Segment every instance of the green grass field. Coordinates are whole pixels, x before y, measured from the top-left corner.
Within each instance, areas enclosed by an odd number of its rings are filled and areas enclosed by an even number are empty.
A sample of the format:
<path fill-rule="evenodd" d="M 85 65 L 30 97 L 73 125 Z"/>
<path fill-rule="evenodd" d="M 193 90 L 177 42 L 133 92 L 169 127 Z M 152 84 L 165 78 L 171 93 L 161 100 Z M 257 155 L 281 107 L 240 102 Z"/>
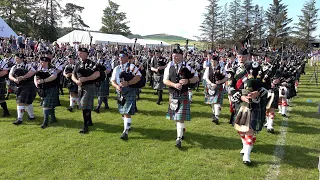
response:
<path fill-rule="evenodd" d="M 155 179 L 236 179 L 265 179 L 274 162 L 275 145 L 281 133 L 279 132 L 283 118 L 277 115 L 275 124 L 276 134 L 268 134 L 265 128 L 259 135 L 251 156 L 253 164 L 250 168 L 242 164 L 242 157 L 238 154 L 242 146 L 240 138 L 234 129 L 228 124 L 229 112 L 227 100 L 225 98 L 221 120 L 221 125 L 217 126 L 211 123 L 211 108 L 203 102 L 204 97 L 202 91 L 195 93 L 192 107 L 192 121 L 186 123 L 187 130 L 181 151 L 175 147 L 176 131 L 174 123 L 164 118 L 168 104 L 164 103 L 160 106 L 156 105 L 156 97 L 150 88 L 144 88 L 138 103 L 139 113 L 133 117 L 133 130 L 129 133 L 129 141 L 123 141 L 119 138 L 123 130 L 123 122 L 116 109 L 115 94 L 111 93 L 109 105 L 111 110 L 102 110 L 101 114 L 93 113 L 94 126 L 90 128 L 90 133 L 86 135 L 77 134 L 82 124 L 82 113 L 78 110 L 70 114 L 65 108 L 69 105 L 68 95 L 61 96 L 62 107 L 57 107 L 56 112 L 59 122 L 51 125 L 45 130 L 40 128 L 43 116 L 37 98 L 34 103 L 37 121 L 28 121 L 26 112 L 23 125 L 17 126 L 12 124 L 16 115 L 16 107 L 13 95 L 8 103 L 12 117 L 0 119 L 0 179 Z M 320 117 L 317 113 L 320 96 L 320 89 L 313 83 L 308 82 L 313 72 L 309 67 L 306 75 L 302 77 L 298 97 L 294 99 L 289 119 L 285 142 L 282 146 L 284 155 L 280 163 L 278 179 L 318 179 L 319 175 L 317 170 L 319 155 L 320 126 L 319 128 Z M 168 98 L 167 93 L 164 97 L 166 103 Z M 312 102 L 308 103 L 309 98 Z"/>

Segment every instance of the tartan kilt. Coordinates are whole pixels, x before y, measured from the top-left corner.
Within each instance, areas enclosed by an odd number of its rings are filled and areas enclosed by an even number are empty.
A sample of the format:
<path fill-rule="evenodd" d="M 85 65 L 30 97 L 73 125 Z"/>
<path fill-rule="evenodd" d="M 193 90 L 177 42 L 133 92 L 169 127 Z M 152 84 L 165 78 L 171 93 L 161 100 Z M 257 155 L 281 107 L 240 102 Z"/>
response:
<path fill-rule="evenodd" d="M 134 115 L 136 112 L 136 89 L 132 88 L 128 88 L 132 90 L 130 90 L 126 93 L 124 94 L 126 95 L 122 95 L 125 97 L 126 101 L 124 105 L 123 106 L 118 103 L 118 110 L 121 115 L 127 114 L 130 115 Z"/>
<path fill-rule="evenodd" d="M 153 89 L 158 90 L 162 90 L 164 89 L 163 76 L 164 75 L 157 76 L 159 75 L 154 75 L 153 78 Z"/>
<path fill-rule="evenodd" d="M 109 79 L 105 79 L 104 81 L 101 81 L 101 83 L 100 87 L 96 87 L 95 90 L 95 96 L 97 96 L 104 97 L 109 96 Z"/>
<path fill-rule="evenodd" d="M 58 87 L 50 87 L 52 88 L 44 89 L 45 95 L 45 97 L 41 99 L 44 101 L 41 102 L 41 106 L 44 108 L 48 108 L 52 109 L 56 107 L 58 104 L 58 98 L 59 94 Z"/>
<path fill-rule="evenodd" d="M 188 95 L 188 92 L 181 94 L 181 96 L 178 96 L 170 94 L 170 98 L 169 99 L 173 98 L 174 99 L 178 99 L 179 101 L 179 107 L 177 111 L 174 111 L 170 109 L 170 105 L 169 103 L 168 111 L 166 115 L 166 118 L 170 120 L 181 121 L 190 121 L 191 119 L 190 107 L 190 103 Z"/>
<path fill-rule="evenodd" d="M 216 92 L 214 96 L 213 94 L 213 96 L 208 93 L 208 88 L 205 88 L 205 100 L 204 100 L 206 104 L 217 104 L 217 103 L 222 105 L 223 101 L 224 91 L 223 85 L 217 85 L 216 90 L 215 88 Z"/>
<path fill-rule="evenodd" d="M 7 81 L 3 80 L 4 81 L 0 80 L 0 101 L 4 101 L 5 99 L 6 93 L 7 91 L 6 86 L 6 82 Z"/>
<path fill-rule="evenodd" d="M 74 93 L 78 94 L 78 85 L 74 84 L 75 85 L 71 85 L 71 87 L 68 87 L 69 93 Z"/>
<path fill-rule="evenodd" d="M 82 90 L 81 96 L 82 94 L 81 98 L 80 103 L 81 101 L 81 109 L 84 110 L 91 110 L 93 109 L 94 101 L 94 93 L 96 86 L 93 84 L 87 84 L 89 85 L 85 85 L 81 87 L 81 92 Z"/>
<path fill-rule="evenodd" d="M 266 110 L 267 98 L 266 96 L 261 98 L 260 103 L 251 103 L 251 117 L 250 128 L 257 132 L 262 130 L 263 126 L 265 122 L 266 114 Z M 240 103 L 242 104 L 234 103 L 235 105 L 235 115 L 233 121 L 234 123 L 235 121 L 235 119 L 240 109 L 241 105 L 245 105 L 247 103 Z"/>
<path fill-rule="evenodd" d="M 33 82 L 28 83 L 28 84 L 17 87 L 17 93 L 16 102 L 17 104 L 21 103 L 30 105 L 31 104 L 32 104 L 36 96 L 36 88 Z"/>

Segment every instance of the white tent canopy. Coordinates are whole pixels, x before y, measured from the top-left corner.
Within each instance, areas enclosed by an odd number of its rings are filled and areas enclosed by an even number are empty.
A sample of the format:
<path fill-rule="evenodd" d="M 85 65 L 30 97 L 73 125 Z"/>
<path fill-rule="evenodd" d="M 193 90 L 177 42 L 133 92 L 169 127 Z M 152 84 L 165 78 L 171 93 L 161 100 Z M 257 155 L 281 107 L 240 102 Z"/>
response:
<path fill-rule="evenodd" d="M 0 37 L 7 37 L 7 38 L 11 36 L 13 36 L 17 37 L 17 35 L 7 23 L 0 17 Z"/>
<path fill-rule="evenodd" d="M 132 45 L 134 44 L 134 40 L 131 40 L 121 35 L 111 34 L 106 34 L 97 32 L 83 31 L 79 30 L 75 30 L 71 32 L 62 37 L 57 40 L 58 43 L 68 43 L 72 44 L 76 42 L 84 44 L 90 44 L 90 37 L 92 37 L 92 44 L 116 44 L 118 43 L 120 45 Z"/>
<path fill-rule="evenodd" d="M 137 42 L 138 44 L 148 47 L 156 46 L 160 46 L 162 42 L 162 46 L 170 46 L 170 44 L 166 43 L 167 42 L 157 40 L 143 39 L 138 39 Z"/>

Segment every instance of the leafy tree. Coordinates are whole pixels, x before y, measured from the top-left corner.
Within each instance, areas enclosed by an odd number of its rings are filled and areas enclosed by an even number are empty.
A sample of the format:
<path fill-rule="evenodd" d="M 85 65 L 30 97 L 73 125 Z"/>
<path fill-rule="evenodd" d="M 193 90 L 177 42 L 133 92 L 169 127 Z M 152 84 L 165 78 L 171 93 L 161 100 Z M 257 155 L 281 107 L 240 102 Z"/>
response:
<path fill-rule="evenodd" d="M 84 7 L 76 5 L 76 4 L 71 3 L 67 3 L 65 6 L 65 9 L 61 12 L 65 15 L 64 16 L 70 19 L 69 23 L 70 23 L 72 29 L 77 28 L 89 28 L 89 26 L 83 22 L 82 18 L 79 13 L 81 13 L 84 9 Z"/>
<path fill-rule="evenodd" d="M 118 12 L 119 8 L 119 5 L 110 0 L 108 1 L 109 5 L 104 9 L 103 13 L 102 22 L 103 25 L 100 30 L 102 32 L 110 34 L 120 34 L 126 36 L 131 35 L 131 33 L 130 29 L 127 24 L 130 22 L 128 21 L 126 21 L 126 13 L 122 12 Z"/>
<path fill-rule="evenodd" d="M 319 9 L 314 5 L 316 5 L 316 1 L 314 0 L 308 0 L 310 1 L 306 1 L 301 11 L 302 11 L 302 15 L 298 16 L 299 18 L 299 22 L 295 24 L 296 26 L 296 31 L 294 32 L 297 36 L 300 39 L 304 41 L 304 44 L 307 44 L 316 37 L 311 34 L 317 29 L 318 20 L 319 22 L 318 13 Z"/>
<path fill-rule="evenodd" d="M 266 13 L 267 23 L 269 31 L 270 43 L 274 46 L 280 46 L 281 41 L 285 42 L 289 38 L 290 28 L 292 28 L 288 25 L 292 22 L 292 18 L 288 18 L 287 11 L 287 6 L 282 3 L 281 4 L 282 0 L 273 0 L 273 4 L 270 4 L 270 5 Z"/>
<path fill-rule="evenodd" d="M 204 15 L 204 20 L 201 26 L 200 27 L 200 31 L 202 32 L 201 36 L 203 37 L 210 42 L 211 42 L 211 49 L 215 48 L 214 47 L 214 44 L 217 40 L 218 35 L 220 27 L 221 26 L 219 20 L 220 22 L 220 18 L 219 16 L 221 7 L 218 6 L 218 1 L 220 0 L 208 0 L 210 5 L 206 6 L 206 11 L 207 11 Z"/>
<path fill-rule="evenodd" d="M 240 10 L 240 6 L 241 0 L 234 0 L 230 3 L 229 8 L 228 24 L 229 30 L 231 37 L 232 42 L 235 43 L 239 41 L 240 39 L 239 32 L 240 34 L 240 29 L 242 29 L 241 22 L 240 24 L 241 19 Z"/>

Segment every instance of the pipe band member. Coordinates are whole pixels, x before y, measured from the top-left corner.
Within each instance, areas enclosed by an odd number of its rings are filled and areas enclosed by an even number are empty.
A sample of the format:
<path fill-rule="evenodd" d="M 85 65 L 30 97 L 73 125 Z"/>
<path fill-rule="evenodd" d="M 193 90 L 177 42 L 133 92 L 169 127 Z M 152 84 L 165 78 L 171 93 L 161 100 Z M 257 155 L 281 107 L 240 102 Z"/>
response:
<path fill-rule="evenodd" d="M 57 76 L 56 68 L 50 64 L 51 59 L 49 57 L 43 56 L 44 57 L 40 57 L 40 63 L 36 73 L 36 76 L 34 78 L 34 83 L 35 85 L 38 89 L 38 94 L 42 99 L 42 101 L 40 105 L 42 106 L 44 115 L 44 119 L 43 123 L 40 127 L 44 129 L 48 126 L 49 122 L 49 115 L 51 118 L 51 123 L 57 122 L 55 114 L 55 108 L 58 104 L 58 98 L 57 100 L 58 93 L 57 88 L 58 84 L 55 83 L 55 78 L 56 80 Z"/>
<path fill-rule="evenodd" d="M 80 87 L 82 92 L 81 95 L 82 95 L 80 103 L 81 103 L 81 108 L 83 112 L 83 119 L 84 123 L 83 128 L 78 132 L 84 134 L 89 132 L 89 130 L 88 126 L 93 126 L 91 112 L 92 108 L 93 110 L 94 99 L 95 81 L 100 75 L 100 74 L 99 70 L 94 62 L 88 59 L 89 52 L 87 48 L 79 48 L 78 53 L 79 56 L 81 61 L 79 65 L 75 67 L 73 72 L 72 75 L 72 80 Z"/>
<path fill-rule="evenodd" d="M 197 72 L 191 69 L 191 67 L 186 65 L 183 61 L 183 51 L 179 48 L 173 50 L 172 59 L 174 60 L 169 63 L 165 69 L 163 81 L 165 85 L 169 87 L 169 105 L 168 112 L 166 118 L 170 120 L 174 120 L 176 123 L 177 132 L 176 147 L 181 148 L 181 144 L 184 137 L 183 133 L 185 129 L 184 121 L 191 121 L 190 110 L 190 103 L 188 95 L 188 85 L 197 83 L 199 80 Z"/>
<path fill-rule="evenodd" d="M 31 65 L 26 63 L 24 54 L 16 54 L 15 57 L 16 64 L 11 68 L 9 75 L 9 79 L 15 83 L 17 87 L 16 97 L 17 109 L 17 120 L 13 122 L 13 124 L 18 125 L 22 124 L 23 120 L 23 116 L 26 109 L 29 115 L 29 120 L 35 120 L 33 108 L 32 104 L 36 96 L 36 88 L 33 82 L 33 77 L 36 72 L 36 71 Z"/>
<path fill-rule="evenodd" d="M 118 95 L 117 99 L 118 105 L 118 110 L 119 112 L 122 116 L 124 124 L 124 130 L 120 138 L 124 140 L 128 140 L 128 134 L 131 127 L 132 117 L 136 112 L 136 88 L 131 88 L 130 86 L 137 84 L 140 80 L 141 74 L 139 70 L 134 64 L 130 64 L 129 62 L 128 53 L 124 51 L 120 51 L 120 65 L 117 66 L 114 70 L 112 74 L 111 80 L 112 86 L 117 89 L 116 90 Z"/>

